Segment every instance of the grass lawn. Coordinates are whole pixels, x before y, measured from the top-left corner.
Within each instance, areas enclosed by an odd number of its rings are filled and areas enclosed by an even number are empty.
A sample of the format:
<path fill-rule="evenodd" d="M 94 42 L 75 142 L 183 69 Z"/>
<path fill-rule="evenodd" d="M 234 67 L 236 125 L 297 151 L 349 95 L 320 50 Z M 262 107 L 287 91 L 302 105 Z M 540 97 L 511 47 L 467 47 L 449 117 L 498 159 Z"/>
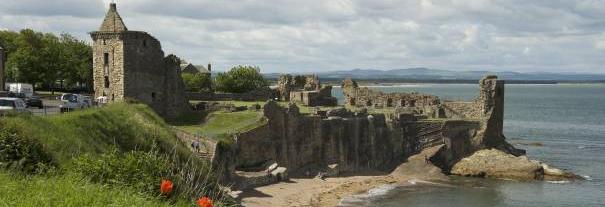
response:
<path fill-rule="evenodd" d="M 5 117 L 0 119 L 0 126 L 16 132 L 23 137 L 39 140 L 47 151 L 61 164 L 68 163 L 75 156 L 87 153 L 101 154 L 117 148 L 123 151 L 138 149 L 143 150 L 158 147 L 163 150 L 170 151 L 176 146 L 181 155 L 190 154 L 189 150 L 179 141 L 168 125 L 147 106 L 140 104 L 115 103 L 102 108 L 92 108 L 54 116 L 27 116 Z"/>
<path fill-rule="evenodd" d="M 149 197 L 128 188 L 119 188 L 103 185 L 91 183 L 74 176 L 63 175 L 50 177 L 42 176 L 28 176 L 16 175 L 4 171 L 0 171 L 0 195 L 0 206 L 86 206 L 179 206 L 194 206 L 182 201 L 172 205 L 158 197 Z"/>
<path fill-rule="evenodd" d="M 198 123 L 185 124 L 177 125 L 177 128 L 193 134 L 198 134 L 202 136 L 206 136 L 220 140 L 225 138 L 234 133 L 247 131 L 253 129 L 266 123 L 261 111 L 245 110 L 247 111 L 233 112 L 224 112 L 220 111 L 211 113 L 207 115 L 200 113 L 199 115 L 199 119 L 204 119 L 197 122 Z"/>

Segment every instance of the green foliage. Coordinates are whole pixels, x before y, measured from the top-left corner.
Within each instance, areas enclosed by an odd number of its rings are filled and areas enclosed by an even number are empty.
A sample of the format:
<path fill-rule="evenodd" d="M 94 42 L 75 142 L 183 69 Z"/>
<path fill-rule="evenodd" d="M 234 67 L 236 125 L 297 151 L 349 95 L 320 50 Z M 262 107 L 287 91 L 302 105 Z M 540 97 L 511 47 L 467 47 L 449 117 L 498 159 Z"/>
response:
<path fill-rule="evenodd" d="M 196 92 L 209 91 L 211 87 L 212 83 L 212 81 L 210 77 L 210 74 L 206 73 L 182 73 L 181 75 L 185 85 L 187 91 Z"/>
<path fill-rule="evenodd" d="M 6 75 L 8 81 L 29 83 L 51 87 L 58 80 L 64 80 L 66 84 L 84 83 L 91 87 L 92 83 L 92 49 L 86 42 L 79 40 L 68 34 L 61 34 L 59 37 L 51 33 L 46 33 L 36 32 L 30 29 L 24 29 L 18 33 L 10 31 L 0 31 L 0 42 L 6 49 L 8 56 Z"/>
<path fill-rule="evenodd" d="M 85 155 L 76 159 L 71 167 L 72 171 L 87 178 L 96 183 L 108 184 L 114 186 L 126 186 L 144 193 L 150 196 L 161 196 L 159 192 L 159 186 L 161 179 L 166 179 L 174 182 L 174 188 L 169 197 L 174 200 L 194 200 L 203 195 L 211 196 L 218 203 L 223 203 L 227 204 L 232 202 L 221 190 L 215 175 L 210 168 L 208 163 L 195 159 L 182 160 L 176 156 L 169 156 L 153 151 L 149 152 L 133 151 L 126 153 L 120 153 L 116 151 L 99 156 Z"/>
<path fill-rule="evenodd" d="M 237 66 L 232 68 L 227 72 L 218 74 L 215 80 L 215 84 L 216 90 L 224 92 L 235 93 L 243 93 L 259 89 L 267 88 L 269 85 L 268 81 L 260 74 L 260 68 L 251 66 Z"/>
<path fill-rule="evenodd" d="M 94 207 L 117 206 L 139 206 L 162 207 L 176 206 L 181 207 L 189 207 L 194 206 L 190 201 L 179 201 L 173 204 L 166 202 L 161 198 L 142 194 L 133 189 L 127 187 L 111 186 L 92 183 L 72 175 L 61 175 L 49 177 L 45 176 L 27 176 L 16 175 L 0 170 L 0 196 L 0 206 L 83 206 Z"/>
<path fill-rule="evenodd" d="M 46 173 L 47 178 L 37 176 L 9 183 L 10 188 L 4 188 L 4 182 L 0 187 L 5 193 L 0 195 L 0 206 L 48 206 L 163 206 L 168 204 L 166 198 L 159 198 L 159 187 L 161 178 L 167 178 L 173 181 L 175 185 L 174 193 L 169 199 L 178 206 L 192 206 L 195 199 L 202 195 L 209 195 L 220 206 L 229 206 L 234 203 L 219 188 L 217 176 L 213 174 L 210 163 L 201 160 L 193 155 L 189 149 L 176 137 L 171 128 L 146 105 L 138 104 L 115 103 L 102 108 L 83 110 L 55 116 L 24 116 L 4 117 L 0 119 L 0 129 L 6 131 L 1 134 L 2 140 L 25 149 L 29 152 L 44 149 L 56 164 L 57 173 Z M 0 170 L 0 179 L 9 179 L 7 174 Z M 0 152 L 0 155 L 8 157 L 11 153 Z M 47 187 L 40 189 L 38 185 Z M 28 157 L 43 157 L 38 155 Z M 15 139 L 26 137 L 29 139 Z"/>
<path fill-rule="evenodd" d="M 144 192 L 150 195 L 158 195 L 158 184 L 162 178 L 168 177 L 170 169 L 168 160 L 164 159 L 153 152 L 132 151 L 125 153 L 120 153 L 116 150 L 99 156 L 87 154 L 75 159 L 71 168 L 75 172 L 80 174 L 94 182 L 119 186 L 129 186 L 139 191 Z"/>
<path fill-rule="evenodd" d="M 12 131 L 5 129 L 0 129 L 0 168 L 8 168 L 28 173 L 38 173 L 46 171 L 49 167 L 53 166 L 52 157 L 47 153 L 46 153 L 42 145 L 38 141 L 30 139 L 22 138 Z"/>

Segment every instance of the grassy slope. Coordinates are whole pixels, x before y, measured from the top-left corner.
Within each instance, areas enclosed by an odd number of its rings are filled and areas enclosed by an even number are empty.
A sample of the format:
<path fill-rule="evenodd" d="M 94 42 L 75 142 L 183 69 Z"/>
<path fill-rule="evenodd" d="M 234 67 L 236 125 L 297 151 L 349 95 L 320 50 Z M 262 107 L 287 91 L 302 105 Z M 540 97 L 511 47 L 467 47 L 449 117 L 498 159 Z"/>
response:
<path fill-rule="evenodd" d="M 262 112 L 247 110 L 246 111 L 234 112 L 212 112 L 206 116 L 200 115 L 199 119 L 204 119 L 206 120 L 201 120 L 188 124 L 181 124 L 178 128 L 194 134 L 199 134 L 205 136 L 212 137 L 219 140 L 225 139 L 229 134 L 246 131 L 255 128 L 264 124 L 265 122 L 262 117 Z"/>
<path fill-rule="evenodd" d="M 59 164 L 66 164 L 75 156 L 86 153 L 104 153 L 116 147 L 123 151 L 138 149 L 149 149 L 155 146 L 165 151 L 172 150 L 176 145 L 179 154 L 186 156 L 189 152 L 183 145 L 179 143 L 167 124 L 147 107 L 143 105 L 119 104 L 114 104 L 100 109 L 91 109 L 60 115 L 42 117 L 30 116 L 0 118 L 0 126 L 14 129 L 24 137 L 40 140 L 48 152 L 50 152 Z"/>
<path fill-rule="evenodd" d="M 172 206 L 167 202 L 163 201 L 159 198 L 151 198 L 126 188 L 115 188 L 87 182 L 75 177 L 63 176 L 48 177 L 38 176 L 25 177 L 16 175 L 12 175 L 4 171 L 0 171 L 0 193 L 0 206 L 100 206 Z M 178 203 L 174 206 L 193 206 L 185 203 Z"/>
<path fill-rule="evenodd" d="M 169 152 L 176 149 L 181 156 L 189 156 L 190 152 L 176 137 L 164 121 L 144 105 L 120 104 L 113 104 L 103 108 L 79 111 L 60 115 L 41 117 L 26 116 L 8 117 L 0 118 L 0 127 L 11 129 L 22 137 L 39 140 L 47 151 L 53 156 L 57 164 L 61 167 L 69 167 L 73 158 L 86 153 L 99 154 L 106 153 L 116 148 L 122 151 L 129 151 L 135 149 L 147 149 L 158 148 L 162 151 Z M 169 206 L 168 203 L 157 198 L 149 198 L 140 193 L 125 187 L 110 187 L 85 181 L 77 177 L 66 175 L 60 175 L 47 177 L 41 176 L 33 176 L 27 177 L 15 175 L 7 171 L 0 170 L 0 206 Z"/>

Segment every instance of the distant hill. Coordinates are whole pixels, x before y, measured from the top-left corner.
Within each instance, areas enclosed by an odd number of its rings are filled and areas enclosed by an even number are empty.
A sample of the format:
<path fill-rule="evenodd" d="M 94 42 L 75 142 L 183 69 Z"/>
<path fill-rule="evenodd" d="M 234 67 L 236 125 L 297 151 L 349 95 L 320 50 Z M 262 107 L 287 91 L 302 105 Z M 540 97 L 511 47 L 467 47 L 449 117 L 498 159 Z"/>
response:
<path fill-rule="evenodd" d="M 357 69 L 341 71 L 317 72 L 321 79 L 341 79 L 348 78 L 368 80 L 430 80 L 434 81 L 443 80 L 478 80 L 488 74 L 496 75 L 501 79 L 523 81 L 558 81 L 581 82 L 600 82 L 605 81 L 605 74 L 591 74 L 569 73 L 559 73 L 537 72 L 531 73 L 509 72 L 472 71 L 457 71 L 423 68 L 410 68 L 406 69 L 379 70 L 375 69 Z M 269 74 L 264 74 L 269 78 L 277 78 L 280 74 L 274 73 Z"/>

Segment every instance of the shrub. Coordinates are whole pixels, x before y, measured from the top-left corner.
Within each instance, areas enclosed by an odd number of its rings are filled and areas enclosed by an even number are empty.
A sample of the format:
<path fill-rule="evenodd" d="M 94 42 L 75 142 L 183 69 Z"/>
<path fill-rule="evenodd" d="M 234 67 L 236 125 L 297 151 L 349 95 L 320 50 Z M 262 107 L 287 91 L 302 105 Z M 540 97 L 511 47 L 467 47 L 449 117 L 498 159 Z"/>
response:
<path fill-rule="evenodd" d="M 209 91 L 211 87 L 212 83 L 210 76 L 210 74 L 206 73 L 197 73 L 193 74 L 189 73 L 182 73 L 181 75 L 187 91 L 198 92 L 205 91 Z"/>
<path fill-rule="evenodd" d="M 243 93 L 259 89 L 266 88 L 270 85 L 269 84 L 260 73 L 260 69 L 258 67 L 246 66 L 237 66 L 232 68 L 227 72 L 218 74 L 215 80 L 216 90 L 224 92 L 237 93 Z"/>
<path fill-rule="evenodd" d="M 47 154 L 42 145 L 38 141 L 21 137 L 16 133 L 10 129 L 2 128 L 0 131 L 0 167 L 13 169 L 27 173 L 41 173 L 53 166 L 53 160 L 51 156 Z"/>
<path fill-rule="evenodd" d="M 157 186 L 161 178 L 168 177 L 170 168 L 168 161 L 159 156 L 153 152 L 134 151 L 121 154 L 116 150 L 99 156 L 87 154 L 75 159 L 73 163 L 72 170 L 92 180 L 90 181 L 118 186 L 122 185 L 129 186 L 140 191 L 153 195 L 157 194 Z"/>
<path fill-rule="evenodd" d="M 209 164 L 193 157 L 184 161 L 176 155 L 168 156 L 159 153 L 155 151 L 149 152 L 134 151 L 126 153 L 119 153 L 116 149 L 110 153 L 104 154 L 99 156 L 85 155 L 75 159 L 71 168 L 72 171 L 89 179 L 93 182 L 112 185 L 113 186 L 127 186 L 133 188 L 150 196 L 156 196 L 160 195 L 160 183 L 162 179 L 170 180 L 174 185 L 173 190 L 169 197 L 175 200 L 183 200 L 192 201 L 203 195 L 207 195 L 214 199 L 219 206 L 225 206 L 233 203 L 220 188 L 217 180 L 211 169 Z"/>

